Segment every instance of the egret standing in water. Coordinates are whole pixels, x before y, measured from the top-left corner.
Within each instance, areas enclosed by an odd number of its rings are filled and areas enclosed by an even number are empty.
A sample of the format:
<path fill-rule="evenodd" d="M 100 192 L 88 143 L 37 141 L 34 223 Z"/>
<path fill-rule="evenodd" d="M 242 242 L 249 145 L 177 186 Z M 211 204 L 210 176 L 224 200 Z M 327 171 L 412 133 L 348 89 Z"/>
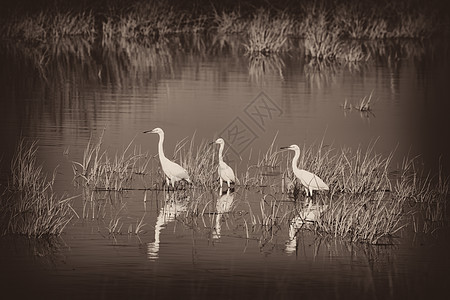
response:
<path fill-rule="evenodd" d="M 295 153 L 292 163 L 293 172 L 300 181 L 302 185 L 306 187 L 307 196 L 312 196 L 313 190 L 329 190 L 328 185 L 323 182 L 323 180 L 316 175 L 303 169 L 298 169 L 297 165 L 300 154 L 300 150 L 299 146 L 294 144 L 288 147 L 281 147 L 281 149 L 293 150 Z"/>
<path fill-rule="evenodd" d="M 160 128 L 154 128 L 153 130 L 145 131 L 143 133 L 155 133 L 159 135 L 158 152 L 159 157 L 162 168 L 166 178 L 166 182 L 168 186 L 171 184 L 174 190 L 174 183 L 181 180 L 184 180 L 191 183 L 188 172 L 182 167 L 176 163 L 171 161 L 165 157 L 163 149 L 164 135 L 164 131 Z"/>
<path fill-rule="evenodd" d="M 223 181 L 227 182 L 228 188 L 230 188 L 231 182 L 236 183 L 236 180 L 235 175 L 233 169 L 226 164 L 223 160 L 223 153 L 225 141 L 221 138 L 219 138 L 214 142 L 212 142 L 220 145 L 219 152 L 219 162 L 218 171 L 220 182 L 220 187 L 222 190 Z"/>

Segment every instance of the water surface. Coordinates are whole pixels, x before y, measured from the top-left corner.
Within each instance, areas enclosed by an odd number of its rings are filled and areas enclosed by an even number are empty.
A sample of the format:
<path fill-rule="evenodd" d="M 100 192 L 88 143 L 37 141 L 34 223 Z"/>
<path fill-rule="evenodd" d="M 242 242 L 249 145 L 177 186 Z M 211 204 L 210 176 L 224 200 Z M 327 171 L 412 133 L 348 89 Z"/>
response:
<path fill-rule="evenodd" d="M 406 43 L 399 48 L 362 65 L 317 65 L 304 60 L 299 53 L 254 59 L 246 56 L 231 42 L 222 48 L 210 40 L 192 37 L 145 47 L 111 45 L 97 48 L 74 42 L 62 43 L 44 54 L 40 49 L 18 48 L 3 44 L 1 55 L 0 96 L 2 155 L 1 167 L 3 183 L 9 167 L 8 161 L 20 136 L 39 140 L 39 159 L 48 173 L 58 166 L 55 190 L 73 195 L 82 194 L 82 189 L 73 186 L 72 160 L 80 161 L 89 138 L 104 133 L 104 147 L 111 154 L 124 149 L 131 141 L 152 155 L 157 152 L 157 136 L 141 134 L 145 130 L 160 127 L 166 131 L 165 150 L 170 157 L 177 142 L 194 135 L 196 141 L 212 140 L 220 136 L 232 141 L 232 129 L 245 129 L 244 143 L 233 142 L 227 156 L 240 174 L 247 167 L 249 154 L 254 161 L 259 151 L 265 152 L 277 134 L 276 146 L 324 144 L 336 147 L 365 148 L 376 140 L 375 148 L 378 153 L 387 154 L 396 149 L 393 166 L 406 155 L 421 155 L 424 168 L 436 172 L 440 161 L 447 170 L 449 150 L 442 133 L 450 124 L 447 117 L 446 76 L 449 70 L 448 51 L 437 41 L 426 43 Z M 248 230 L 249 213 L 257 213 L 263 196 L 260 192 L 237 189 L 229 198 L 220 198 L 216 191 L 206 191 L 199 195 L 184 194 L 178 195 L 157 191 L 131 191 L 120 193 L 96 192 L 94 202 L 80 196 L 74 202 L 74 209 L 78 215 L 67 227 L 63 235 L 50 243 L 5 237 L 1 242 L 2 286 L 18 297 L 40 294 L 50 297 L 117 298 L 130 297 L 243 298 L 360 298 L 385 299 L 434 297 L 443 291 L 448 280 L 448 243 L 445 238 L 448 228 L 440 226 L 430 232 L 415 232 L 409 227 L 400 232 L 393 245 L 372 246 L 346 242 L 334 237 L 323 237 L 302 229 L 294 239 L 289 234 L 289 213 L 283 225 L 269 231 L 261 226 Z M 206 212 L 195 219 L 186 218 L 191 197 L 201 197 Z M 355 106 L 372 94 L 371 113 L 342 109 L 345 100 Z M 288 213 L 295 203 L 284 195 L 276 194 Z M 117 220 L 120 226 L 115 234 L 110 234 L 111 222 Z M 144 225 L 137 236 L 134 232 L 140 220 Z"/>

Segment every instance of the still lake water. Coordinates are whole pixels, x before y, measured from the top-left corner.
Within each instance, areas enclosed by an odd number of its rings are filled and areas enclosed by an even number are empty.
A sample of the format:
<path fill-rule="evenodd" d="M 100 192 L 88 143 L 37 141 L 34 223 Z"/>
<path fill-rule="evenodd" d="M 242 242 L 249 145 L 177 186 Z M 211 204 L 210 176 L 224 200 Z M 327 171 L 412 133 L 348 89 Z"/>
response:
<path fill-rule="evenodd" d="M 235 42 L 194 37 L 161 42 L 147 47 L 128 45 L 105 45 L 101 47 L 66 41 L 48 49 L 2 46 L 0 78 L 0 137 L 2 141 L 1 177 L 4 184 L 12 152 L 21 136 L 39 140 L 39 159 L 48 173 L 58 166 L 55 191 L 72 195 L 82 193 L 73 184 L 72 160 L 80 161 L 89 138 L 104 131 L 104 146 L 111 155 L 125 148 L 132 141 L 153 155 L 157 153 L 157 136 L 141 134 L 145 130 L 161 127 L 166 131 L 165 150 L 170 157 L 177 142 L 194 134 L 196 141 L 225 137 L 231 147 L 227 159 L 231 160 L 239 173 L 244 171 L 250 153 L 264 152 L 277 134 L 276 146 L 319 144 L 364 148 L 376 140 L 375 151 L 386 155 L 395 149 L 394 166 L 406 155 L 421 155 L 424 168 L 436 172 L 440 160 L 446 170 L 450 170 L 446 132 L 450 124 L 447 87 L 450 68 L 448 45 L 440 41 L 406 42 L 394 46 L 386 45 L 374 53 L 372 61 L 358 65 L 315 65 L 304 61 L 302 53 L 291 53 L 278 57 L 252 59 L 244 55 Z M 301 230 L 296 238 L 291 239 L 288 221 L 269 235 L 263 228 L 255 228 L 248 233 L 244 220 L 250 211 L 259 209 L 262 193 L 238 189 L 233 193 L 220 197 L 213 191 L 200 194 L 134 190 L 122 193 L 97 193 L 95 202 L 86 202 L 79 196 L 72 205 L 79 216 L 70 223 L 61 237 L 50 243 L 10 238 L 2 239 L 0 249 L 2 272 L 0 279 L 3 290 L 19 297 L 39 295 L 49 298 L 167 298 L 171 297 L 232 299 L 237 298 L 364 298 L 377 299 L 418 298 L 438 296 L 449 282 L 449 258 L 448 227 L 437 227 L 434 231 L 414 233 L 410 227 L 402 231 L 394 245 L 370 246 L 356 243 L 350 244 L 333 237 L 321 237 L 307 230 Z M 201 198 L 207 209 L 195 222 L 185 217 L 187 202 L 194 197 Z M 355 106 L 371 95 L 372 112 L 366 113 L 341 108 L 345 100 Z M 109 235 L 110 220 L 119 220 L 121 234 Z M 140 235 L 129 234 L 141 220 L 144 225 Z M 297 205 L 282 195 L 277 195 L 286 207 Z"/>

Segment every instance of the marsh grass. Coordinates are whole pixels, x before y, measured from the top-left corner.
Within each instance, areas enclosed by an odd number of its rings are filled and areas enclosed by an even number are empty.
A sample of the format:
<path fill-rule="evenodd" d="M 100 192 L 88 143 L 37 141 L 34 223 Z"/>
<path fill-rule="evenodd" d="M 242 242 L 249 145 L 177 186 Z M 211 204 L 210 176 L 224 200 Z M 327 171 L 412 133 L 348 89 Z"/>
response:
<path fill-rule="evenodd" d="M 193 33 L 204 30 L 207 17 L 203 15 L 195 16 L 189 12 L 176 8 L 167 1 L 137 1 L 128 8 L 124 10 L 118 11 L 112 10 L 103 23 L 102 32 L 102 36 L 104 40 L 130 40 L 138 42 L 161 37 L 177 33 Z"/>
<path fill-rule="evenodd" d="M 174 159 L 179 161 L 182 166 L 185 167 L 193 182 L 196 187 L 206 188 L 218 186 L 217 181 L 218 177 L 217 173 L 218 163 L 218 150 L 215 144 L 210 144 L 207 140 L 202 140 L 197 146 L 195 142 L 195 132 L 190 140 L 186 138 L 176 144 L 173 157 Z"/>
<path fill-rule="evenodd" d="M 348 62 L 356 62 L 367 61 L 370 56 L 363 49 L 361 43 L 343 38 L 343 30 L 334 20 L 334 13 L 321 5 L 316 7 L 311 7 L 304 20 L 305 23 L 304 40 L 305 55 L 310 58 L 320 60 L 338 60 Z"/>
<path fill-rule="evenodd" d="M 349 196 L 345 194 L 330 200 L 328 203 L 328 208 L 324 211 L 319 219 L 315 223 L 315 229 L 321 232 L 332 235 L 336 237 L 342 237 L 352 241 L 366 242 L 372 244 L 392 244 L 392 239 L 396 233 L 406 225 L 402 222 L 403 218 L 403 209 L 404 201 L 401 199 L 393 199 L 383 192 L 368 195 L 356 196 Z"/>
<path fill-rule="evenodd" d="M 374 153 L 373 149 L 375 145 L 374 142 L 371 146 L 370 144 L 364 153 L 360 147 L 352 156 L 350 149 L 343 150 L 339 158 L 340 166 L 340 175 L 338 179 L 338 185 L 342 192 L 362 194 L 363 193 L 370 193 L 382 191 L 391 191 L 391 183 L 389 177 L 389 168 L 393 155 L 392 151 L 388 156 L 384 157 L 382 155 Z"/>
<path fill-rule="evenodd" d="M 109 156 L 107 152 L 102 147 L 103 132 L 98 138 L 96 142 L 93 141 L 93 137 L 91 137 L 84 151 L 83 157 L 80 162 L 72 161 L 72 167 L 74 175 L 74 181 L 79 182 L 78 178 L 82 180 L 82 184 L 96 190 L 109 190 L 120 191 L 127 188 L 131 188 L 132 179 L 134 175 L 144 174 L 151 158 L 147 153 L 140 153 L 141 148 L 134 147 L 133 152 L 130 151 L 133 141 L 132 139 L 125 149 L 120 152 L 116 152 L 113 157 Z"/>
<path fill-rule="evenodd" d="M 284 46 L 288 37 L 288 35 L 291 30 L 292 24 L 288 15 L 284 14 L 272 16 L 270 12 L 265 10 L 258 10 L 254 15 L 246 28 L 248 41 L 244 45 L 247 52 L 251 54 L 263 54 L 278 53 L 284 50 Z"/>
<path fill-rule="evenodd" d="M 397 198 L 406 199 L 410 201 L 421 203 L 442 203 L 447 201 L 447 196 L 449 195 L 450 181 L 450 177 L 443 174 L 442 165 L 439 166 L 438 174 L 434 176 L 429 172 L 427 172 L 419 167 L 421 164 L 418 156 L 412 157 L 405 156 L 395 175 L 395 183 L 393 187 L 393 196 Z"/>
<path fill-rule="evenodd" d="M 401 229 L 412 224 L 416 230 L 434 230 L 434 224 L 445 222 L 447 212 L 446 203 L 450 186 L 450 179 L 444 176 L 442 168 L 435 177 L 421 170 L 415 158 L 406 157 L 399 167 L 392 166 L 394 151 L 385 155 L 375 152 L 377 140 L 364 147 L 335 149 L 332 145 L 325 145 L 323 140 L 309 146 L 303 145 L 299 159 L 299 167 L 315 173 L 329 185 L 330 190 L 316 192 L 312 200 L 322 207 L 319 213 L 314 212 L 314 220 L 306 228 L 312 228 L 317 234 L 340 237 L 353 242 L 361 242 L 373 244 L 390 244 Z M 241 165 L 242 173 L 237 172 L 240 183 L 238 197 L 242 198 L 241 204 L 233 206 L 227 213 L 226 226 L 234 226 L 237 231 L 242 230 L 242 237 L 249 239 L 259 239 L 263 245 L 269 244 L 277 232 L 298 216 L 309 216 L 308 206 L 302 204 L 307 198 L 302 194 L 303 188 L 292 173 L 292 153 L 288 151 L 278 151 L 276 135 L 265 151 L 259 152 L 257 156 L 251 151 L 248 160 L 251 164 L 247 166 Z M 185 138 L 176 144 L 172 158 L 188 170 L 194 185 L 164 194 L 183 207 L 176 218 L 192 229 L 200 227 L 212 228 L 215 215 L 212 191 L 218 189 L 217 174 L 217 148 L 203 140 L 197 144 L 195 134 L 190 138 Z M 89 142 L 83 162 L 76 165 L 87 174 L 93 173 L 104 177 L 103 172 L 93 172 L 92 167 L 102 165 L 123 165 L 104 158 L 106 154 L 99 150 L 99 144 Z M 159 164 L 147 156 L 138 169 L 132 162 L 123 169 L 149 173 L 158 187 L 164 183 Z M 87 215 L 102 219 L 106 216 L 105 208 L 110 201 L 92 201 L 92 194 L 86 196 Z M 108 233 L 114 235 L 122 232 L 122 217 L 111 215 L 109 223 L 105 224 Z M 133 153 L 127 155 L 131 148 L 131 142 L 123 152 L 116 154 L 117 161 L 125 161 L 141 154 L 140 148 L 136 146 Z M 244 199 L 249 191 L 262 194 L 259 206 Z M 418 211 L 407 209 L 409 203 L 417 203 L 421 204 L 420 215 L 425 221 L 419 224 L 419 215 Z M 136 221 L 136 232 L 141 232 L 144 222 L 143 218 Z M 288 197 L 280 193 L 286 190 L 290 193 Z M 133 228 L 129 228 L 128 233 L 133 232 Z M 79 176 L 83 178 L 90 175 Z M 107 182 L 103 179 L 99 182 Z"/>
<path fill-rule="evenodd" d="M 217 9 L 212 3 L 199 8 L 197 2 L 188 4 L 175 1 L 138 1 L 122 4 L 118 2 L 74 10 L 44 7 L 39 11 L 13 13 L 4 20 L 0 20 L 0 37 L 34 45 L 60 44 L 63 39 L 75 37 L 85 39 L 87 44 L 94 45 L 95 41 L 101 40 L 101 45 L 114 44 L 132 44 L 136 46 L 152 47 L 163 39 L 176 39 L 182 36 L 203 33 L 213 34 L 215 41 L 224 42 L 223 36 L 230 35 L 239 36 L 240 40 L 235 49 L 244 49 L 247 55 L 270 55 L 295 49 L 300 50 L 300 54 L 312 59 L 359 63 L 373 58 L 364 46 L 366 41 L 378 42 L 396 39 L 421 39 L 429 37 L 443 27 L 448 29 L 448 22 L 438 9 L 417 2 L 399 1 L 378 3 L 371 1 L 305 1 L 289 4 L 281 10 L 274 5 L 261 1 L 251 4 L 245 2 L 234 5 L 219 5 Z M 300 47 L 291 47 L 290 38 L 304 40 Z"/>
<path fill-rule="evenodd" d="M 340 106 L 345 110 L 350 110 L 355 109 L 361 112 L 371 112 L 372 110 L 372 101 L 373 91 L 367 96 L 362 97 L 357 104 L 354 104 L 348 101 L 348 99 L 345 99 L 344 103 Z"/>
<path fill-rule="evenodd" d="M 392 188 L 389 176 L 392 167 L 391 163 L 394 151 L 385 156 L 374 152 L 376 140 L 365 149 L 359 147 L 355 149 L 347 148 L 336 149 L 329 145 L 324 145 L 322 140 L 317 146 L 313 144 L 309 147 L 303 146 L 300 153 L 298 167 L 309 171 L 317 175 L 321 178 L 329 185 L 331 190 L 342 193 L 359 194 L 371 193 L 383 191 L 390 191 Z M 282 172 L 291 182 L 294 177 L 291 166 L 292 158 L 292 153 L 287 153 L 282 166 Z M 299 187 L 299 185 L 294 186 Z"/>
<path fill-rule="evenodd" d="M 60 235 L 68 223 L 74 216 L 70 201 L 78 196 L 69 197 L 59 196 L 53 191 L 53 187 L 56 174 L 56 169 L 49 180 L 42 170 L 42 166 L 37 165 L 36 158 L 38 148 L 37 141 L 28 142 L 21 138 L 14 155 L 11 164 L 11 180 L 8 186 L 7 190 L 3 191 L 1 199 L 1 215 L 0 219 L 4 229 L 1 233 L 2 235 L 11 234 L 25 235 L 29 237 L 39 237 Z"/>
<path fill-rule="evenodd" d="M 214 7 L 214 18 L 213 22 L 215 25 L 216 30 L 219 35 L 227 35 L 240 34 L 244 32 L 247 26 L 247 24 L 244 20 L 239 9 L 233 10 L 229 12 L 223 11 L 217 11 Z"/>
<path fill-rule="evenodd" d="M 373 90 L 369 95 L 370 96 L 365 96 L 361 99 L 359 104 L 355 106 L 356 109 L 362 112 L 372 111 L 371 110 L 371 103 L 373 94 Z"/>
<path fill-rule="evenodd" d="M 336 27 L 332 22 L 331 12 L 322 7 L 311 7 L 309 12 L 307 12 L 304 22 L 305 22 L 304 43 L 306 57 L 309 57 L 322 60 L 335 59 L 339 55 L 342 43 L 340 36 L 341 33 L 339 27 Z"/>
<path fill-rule="evenodd" d="M 385 155 L 375 152 L 377 139 L 364 148 L 360 146 L 354 149 L 344 147 L 337 149 L 330 145 L 325 145 L 323 140 L 317 144 L 303 145 L 300 152 L 298 167 L 318 175 L 329 185 L 332 192 L 355 194 L 371 194 L 381 192 L 391 192 L 394 197 L 412 199 L 417 202 L 424 202 L 448 195 L 450 183 L 440 169 L 439 175 L 434 177 L 417 167 L 414 159 L 405 157 L 400 167 L 396 168 L 392 165 L 395 150 Z M 163 186 L 164 182 L 161 168 L 154 157 L 142 152 L 141 147 L 135 146 L 131 151 L 133 140 L 120 152 L 111 157 L 102 148 L 102 134 L 95 143 L 92 138 L 88 142 L 81 162 L 73 162 L 74 177 L 76 181 L 80 179 L 84 185 L 97 190 L 116 190 L 133 189 L 134 179 L 138 176 L 146 181 L 145 175 L 150 175 L 152 186 Z M 268 186 L 272 191 L 281 192 L 290 184 L 289 190 L 299 192 L 302 188 L 296 181 L 292 171 L 292 154 L 288 151 L 280 151 L 276 144 L 277 134 L 264 152 L 260 151 L 257 155 L 250 149 L 247 166 L 241 165 L 235 170 L 239 184 L 247 189 L 258 189 Z M 187 170 L 196 189 L 213 189 L 218 187 L 217 165 L 218 167 L 217 147 L 204 140 L 196 143 L 195 132 L 192 137 L 183 139 L 175 145 L 172 158 Z M 23 186 L 26 179 L 15 178 L 16 186 Z M 371 102 L 363 98 L 364 103 Z"/>
<path fill-rule="evenodd" d="M 278 147 L 276 145 L 277 133 L 274 137 L 271 143 L 265 152 L 259 151 L 256 158 L 256 162 L 249 165 L 247 163 L 246 169 L 243 174 L 240 180 L 243 186 L 247 188 L 268 187 L 272 187 L 279 182 L 277 180 L 273 181 L 273 179 L 277 177 L 281 174 L 280 169 L 280 163 L 282 158 L 279 155 Z M 254 161 L 253 154 L 254 156 L 252 149 L 249 153 L 248 162 Z"/>
<path fill-rule="evenodd" d="M 380 10 L 373 7 L 367 7 L 367 3 L 363 1 L 359 2 L 354 1 L 352 2 L 346 2 L 338 4 L 334 16 L 334 20 L 342 30 L 344 36 L 354 39 L 379 39 L 386 38 L 388 34 L 388 21 L 382 16 L 382 12 Z"/>
<path fill-rule="evenodd" d="M 42 42 L 46 43 L 59 41 L 62 38 L 71 36 L 72 37 L 78 36 L 89 40 L 92 42 L 95 35 L 94 24 L 94 14 L 90 11 L 83 12 L 44 10 L 38 13 L 22 15 L 20 14 L 14 17 L 2 27 L 2 32 L 5 37 L 19 39 L 28 42 Z"/>

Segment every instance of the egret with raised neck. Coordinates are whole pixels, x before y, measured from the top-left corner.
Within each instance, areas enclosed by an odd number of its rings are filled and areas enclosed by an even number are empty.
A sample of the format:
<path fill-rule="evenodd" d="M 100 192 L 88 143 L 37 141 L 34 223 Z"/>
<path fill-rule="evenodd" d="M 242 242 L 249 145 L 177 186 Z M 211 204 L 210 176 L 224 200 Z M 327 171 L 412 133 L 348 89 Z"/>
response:
<path fill-rule="evenodd" d="M 191 184 L 191 181 L 187 170 L 182 167 L 178 164 L 168 159 L 164 154 L 163 146 L 164 138 L 164 131 L 160 128 L 155 128 L 152 130 L 144 131 L 144 133 L 151 133 L 158 134 L 159 136 L 158 150 L 158 154 L 163 172 L 164 172 L 166 181 L 168 188 L 171 184 L 174 190 L 174 185 L 176 181 L 184 180 Z"/>
<path fill-rule="evenodd" d="M 233 169 L 224 162 L 223 157 L 223 152 L 225 143 L 223 139 L 219 137 L 216 141 L 211 143 L 211 144 L 215 143 L 220 145 L 219 152 L 219 162 L 218 171 L 220 182 L 220 188 L 222 189 L 223 182 L 225 181 L 227 184 L 229 189 L 231 185 L 231 183 L 236 183 L 236 178 Z"/>
<path fill-rule="evenodd" d="M 293 145 L 286 147 L 282 147 L 279 149 L 283 149 L 295 151 L 295 154 L 292 161 L 292 167 L 294 175 L 299 179 L 301 183 L 305 188 L 308 196 L 312 196 L 313 190 L 329 190 L 329 188 L 320 177 L 308 171 L 301 169 L 297 168 L 298 161 L 300 154 L 300 149 L 298 145 L 293 144 Z"/>

